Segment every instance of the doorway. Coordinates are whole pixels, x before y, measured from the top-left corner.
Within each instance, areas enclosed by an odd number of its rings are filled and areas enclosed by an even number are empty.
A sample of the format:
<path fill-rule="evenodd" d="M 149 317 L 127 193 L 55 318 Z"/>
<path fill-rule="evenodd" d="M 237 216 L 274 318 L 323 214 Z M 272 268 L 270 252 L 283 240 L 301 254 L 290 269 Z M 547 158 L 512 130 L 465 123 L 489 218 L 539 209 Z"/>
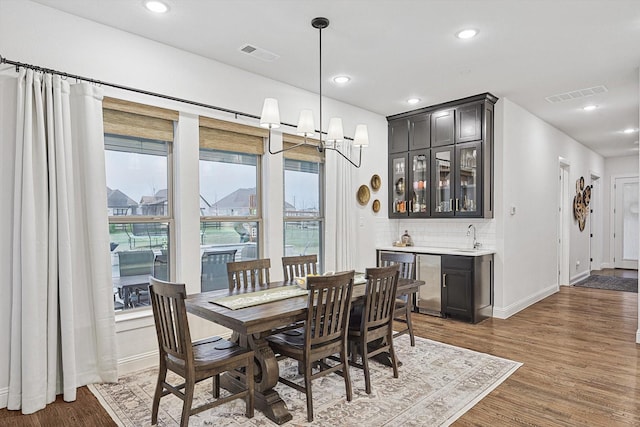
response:
<path fill-rule="evenodd" d="M 614 223 L 613 244 L 614 264 L 615 268 L 638 269 L 639 235 L 639 220 L 638 216 L 639 208 L 639 194 L 638 177 L 619 177 L 614 179 Z"/>
<path fill-rule="evenodd" d="M 560 157 L 559 172 L 558 211 L 557 225 L 558 231 L 558 285 L 569 285 L 569 258 L 570 226 L 569 222 L 571 217 L 569 186 L 569 163 Z"/>
<path fill-rule="evenodd" d="M 589 206 L 590 211 L 588 216 L 590 237 L 590 271 L 599 270 L 601 269 L 602 257 L 602 246 L 603 242 L 602 237 L 602 223 L 601 216 L 602 208 L 601 185 L 600 177 L 594 174 L 591 174 L 591 200 Z"/>

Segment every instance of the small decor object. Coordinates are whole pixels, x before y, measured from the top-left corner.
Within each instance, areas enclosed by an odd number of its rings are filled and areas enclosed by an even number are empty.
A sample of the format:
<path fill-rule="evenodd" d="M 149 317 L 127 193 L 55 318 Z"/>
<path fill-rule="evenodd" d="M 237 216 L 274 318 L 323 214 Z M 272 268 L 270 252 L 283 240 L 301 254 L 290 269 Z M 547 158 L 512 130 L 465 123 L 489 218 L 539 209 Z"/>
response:
<path fill-rule="evenodd" d="M 377 199 L 375 199 L 372 204 L 372 209 L 374 213 L 378 213 L 380 209 L 380 201 Z"/>
<path fill-rule="evenodd" d="M 362 205 L 366 205 L 370 199 L 370 193 L 369 189 L 367 185 L 361 185 L 358 190 L 357 195 L 357 199 L 361 206 Z"/>
<path fill-rule="evenodd" d="M 578 222 L 579 231 L 584 231 L 587 216 L 589 212 L 589 205 L 591 197 L 591 192 L 592 186 L 585 186 L 584 177 L 580 177 L 576 182 L 576 194 L 573 200 L 573 209 L 574 217 Z"/>
<path fill-rule="evenodd" d="M 375 174 L 372 177 L 370 182 L 371 188 L 374 192 L 376 192 L 380 189 L 381 185 L 381 179 L 379 175 Z"/>
<path fill-rule="evenodd" d="M 405 188 L 404 184 L 404 180 L 403 178 L 399 178 L 396 182 L 395 184 L 395 188 L 396 194 L 400 195 L 404 194 L 404 190 Z"/>
<path fill-rule="evenodd" d="M 413 242 L 411 237 L 408 233 L 408 230 L 405 230 L 404 234 L 401 237 L 401 242 L 403 245 L 404 246 L 413 246 Z"/>

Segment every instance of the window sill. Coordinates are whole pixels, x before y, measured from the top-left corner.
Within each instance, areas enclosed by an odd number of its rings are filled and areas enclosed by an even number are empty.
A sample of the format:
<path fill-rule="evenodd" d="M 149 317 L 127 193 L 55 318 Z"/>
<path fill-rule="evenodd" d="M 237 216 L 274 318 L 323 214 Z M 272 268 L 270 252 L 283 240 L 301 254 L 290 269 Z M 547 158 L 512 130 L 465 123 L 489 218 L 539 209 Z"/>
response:
<path fill-rule="evenodd" d="M 153 313 L 151 307 L 138 310 L 133 310 L 129 312 L 118 313 L 115 315 L 116 333 L 124 332 L 126 331 L 154 326 Z"/>

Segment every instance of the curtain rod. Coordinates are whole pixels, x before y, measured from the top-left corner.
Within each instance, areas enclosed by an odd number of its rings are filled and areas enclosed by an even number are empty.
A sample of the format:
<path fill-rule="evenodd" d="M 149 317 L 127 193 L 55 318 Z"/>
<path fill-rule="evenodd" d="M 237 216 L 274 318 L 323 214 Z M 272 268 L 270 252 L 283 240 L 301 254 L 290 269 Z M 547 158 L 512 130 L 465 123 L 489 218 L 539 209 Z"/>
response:
<path fill-rule="evenodd" d="M 20 67 L 30 69 L 41 72 L 58 75 L 66 78 L 70 78 L 87 82 L 98 85 L 101 85 L 137 93 L 147 95 L 178 102 L 219 111 L 235 115 L 235 117 L 241 116 L 250 118 L 260 120 L 259 116 L 246 113 L 199 102 L 185 99 L 163 94 L 102 81 L 91 78 L 85 77 L 38 66 L 10 60 L 0 55 L 0 64 L 5 64 L 14 65 L 17 73 Z M 283 122 L 280 124 L 295 128 L 298 126 Z"/>

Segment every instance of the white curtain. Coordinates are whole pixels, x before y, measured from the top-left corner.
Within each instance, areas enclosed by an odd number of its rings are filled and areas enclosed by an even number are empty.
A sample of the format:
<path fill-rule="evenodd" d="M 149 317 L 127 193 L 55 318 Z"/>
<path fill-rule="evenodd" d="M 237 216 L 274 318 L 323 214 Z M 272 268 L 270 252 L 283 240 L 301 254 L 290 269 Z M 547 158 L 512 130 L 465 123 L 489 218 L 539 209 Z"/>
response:
<path fill-rule="evenodd" d="M 355 198 L 355 194 L 352 183 L 353 180 L 352 175 L 355 169 L 351 164 L 336 153 L 330 150 L 328 152 L 333 154 L 333 162 L 336 168 L 336 201 L 335 205 L 336 225 L 335 229 L 336 233 L 335 238 L 336 245 L 335 258 L 335 265 L 336 271 L 342 271 L 355 269 L 356 232 L 354 210 L 345 208 L 354 204 Z M 352 145 L 351 141 L 345 140 L 342 144 L 341 150 L 347 157 L 352 158 Z"/>
<path fill-rule="evenodd" d="M 8 408 L 28 414 L 39 410 L 61 393 L 65 401 L 75 400 L 77 387 L 90 383 L 116 381 L 115 332 L 110 265 L 102 113 L 102 89 L 87 83 L 71 84 L 59 77 L 21 69 L 17 82 L 17 111 L 15 149 L 14 203 L 12 228 L 11 293 L 11 309 Z"/>

